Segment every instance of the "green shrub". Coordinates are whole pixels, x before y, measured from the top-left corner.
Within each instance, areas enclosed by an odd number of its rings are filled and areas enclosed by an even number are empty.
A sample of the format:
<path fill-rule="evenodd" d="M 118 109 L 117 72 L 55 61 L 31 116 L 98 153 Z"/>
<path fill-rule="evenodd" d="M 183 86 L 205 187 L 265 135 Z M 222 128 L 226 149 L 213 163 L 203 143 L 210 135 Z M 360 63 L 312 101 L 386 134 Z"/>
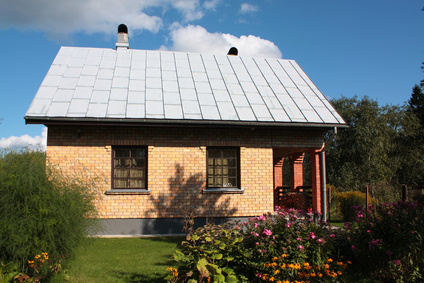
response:
<path fill-rule="evenodd" d="M 356 211 L 351 207 L 364 206 L 366 205 L 366 194 L 359 191 L 348 191 L 344 192 L 338 192 L 334 194 L 337 204 L 337 209 L 339 210 L 344 222 L 346 222 L 354 220 L 356 216 Z"/>
<path fill-rule="evenodd" d="M 187 236 L 187 240 L 181 243 L 181 251 L 176 251 L 173 257 L 181 266 L 178 270 L 171 268 L 168 269 L 172 274 L 166 278 L 172 282 L 204 282 L 239 282 L 246 280 L 238 271 L 244 267 L 242 243 L 243 238 L 238 228 L 222 227 L 223 226 L 209 224 L 194 231 L 192 234 Z"/>
<path fill-rule="evenodd" d="M 339 282 L 343 277 L 343 270 L 347 267 L 346 263 L 339 261 L 332 256 L 334 235 L 327 228 L 326 223 L 315 221 L 315 216 L 304 211 L 291 209 L 287 210 L 279 209 L 276 212 L 253 218 L 239 225 L 233 224 L 232 228 L 223 228 L 219 226 L 206 226 L 195 231 L 189 240 L 182 243 L 182 250 L 175 253 L 174 257 L 180 265 L 179 269 L 169 268 L 171 274 L 167 279 L 171 282 L 283 282 L 287 279 L 291 282 L 299 281 L 320 282 Z"/>
<path fill-rule="evenodd" d="M 375 279 L 379 282 L 423 282 L 424 276 L 424 244 L 423 240 L 424 234 L 424 211 L 423 206 L 419 204 L 398 202 L 391 204 L 371 206 L 366 209 L 358 208 L 356 220 L 352 225 L 347 225 L 348 235 L 351 242 L 351 247 L 358 270 L 362 271 L 366 277 Z"/>
<path fill-rule="evenodd" d="M 96 210 L 94 202 L 96 197 L 88 185 L 76 180 L 72 181 L 63 177 L 59 174 L 46 167 L 46 157 L 43 152 L 24 150 L 19 152 L 15 151 L 5 151 L 0 156 L 0 248 L 1 252 L 0 257 L 0 262 L 15 262 L 22 271 L 28 271 L 28 261 L 42 253 L 47 253 L 52 256 L 70 256 L 74 250 L 86 237 L 87 233 L 94 223 Z"/>

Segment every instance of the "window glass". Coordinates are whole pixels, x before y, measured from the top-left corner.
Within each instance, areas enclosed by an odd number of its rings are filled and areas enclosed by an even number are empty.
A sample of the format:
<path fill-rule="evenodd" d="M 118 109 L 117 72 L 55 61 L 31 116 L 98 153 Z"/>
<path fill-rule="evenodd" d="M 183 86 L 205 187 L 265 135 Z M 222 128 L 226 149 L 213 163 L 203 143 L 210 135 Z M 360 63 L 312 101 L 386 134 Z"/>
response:
<path fill-rule="evenodd" d="M 234 148 L 207 148 L 207 187 L 210 188 L 239 188 L 239 150 Z"/>
<path fill-rule="evenodd" d="M 147 147 L 117 147 L 113 149 L 113 178 L 112 183 L 113 189 L 146 189 L 147 165 Z"/>

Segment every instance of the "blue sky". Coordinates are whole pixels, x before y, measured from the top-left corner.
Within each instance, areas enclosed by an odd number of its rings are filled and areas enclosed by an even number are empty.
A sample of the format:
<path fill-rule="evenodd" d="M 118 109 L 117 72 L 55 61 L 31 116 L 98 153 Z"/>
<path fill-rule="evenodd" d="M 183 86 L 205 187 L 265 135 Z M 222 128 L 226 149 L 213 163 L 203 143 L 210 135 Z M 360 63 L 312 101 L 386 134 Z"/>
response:
<path fill-rule="evenodd" d="M 13 1 L 0 1 L 0 119 L 0 147 L 17 147 L 40 142 L 45 139 L 45 128 L 40 125 L 25 125 L 24 116 L 31 102 L 60 47 L 65 46 L 115 48 L 117 26 L 124 22 L 129 28 L 130 48 L 150 50 L 157 49 L 226 54 L 229 45 L 238 47 L 240 56 L 279 57 L 296 60 L 303 69 L 327 98 L 349 97 L 366 95 L 382 104 L 402 105 L 409 99 L 412 87 L 424 78 L 424 74 L 420 68 L 424 58 L 424 2 L 419 0 L 375 0 L 371 1 L 329 0 L 267 0 L 257 1 L 249 0 L 76 0 L 72 1 L 56 0 L 17 0 Z"/>

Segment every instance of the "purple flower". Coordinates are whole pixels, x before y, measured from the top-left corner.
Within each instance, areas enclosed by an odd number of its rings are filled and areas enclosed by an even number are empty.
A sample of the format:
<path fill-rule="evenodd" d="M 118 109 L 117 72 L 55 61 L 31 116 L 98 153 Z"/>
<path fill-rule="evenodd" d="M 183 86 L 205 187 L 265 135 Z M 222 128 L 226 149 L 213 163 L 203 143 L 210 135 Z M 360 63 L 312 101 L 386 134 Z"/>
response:
<path fill-rule="evenodd" d="M 386 254 L 389 256 L 393 255 L 393 252 L 389 250 L 388 251 L 387 249 Z"/>

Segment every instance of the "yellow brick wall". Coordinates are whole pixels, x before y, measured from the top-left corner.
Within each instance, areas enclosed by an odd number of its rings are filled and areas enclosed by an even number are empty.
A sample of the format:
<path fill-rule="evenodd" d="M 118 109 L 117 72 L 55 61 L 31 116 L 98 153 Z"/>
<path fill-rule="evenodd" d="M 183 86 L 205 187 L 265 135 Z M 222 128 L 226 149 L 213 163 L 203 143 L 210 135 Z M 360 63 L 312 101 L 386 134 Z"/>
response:
<path fill-rule="evenodd" d="M 170 128 L 150 127 L 50 126 L 48 130 L 48 139 L 47 156 L 50 164 L 59 167 L 66 174 L 95 181 L 100 198 L 98 206 L 101 218 L 182 218 L 187 211 L 194 210 L 197 217 L 227 217 L 254 216 L 273 210 L 273 147 L 319 147 L 322 142 L 322 133 L 316 132 L 308 133 L 292 131 L 288 132 L 265 130 L 208 128 Z M 148 186 L 149 194 L 105 194 L 111 187 L 111 147 L 119 145 L 136 145 L 148 147 Z M 240 148 L 240 168 L 242 193 L 205 193 L 206 179 L 206 146 L 236 146 Z"/>

